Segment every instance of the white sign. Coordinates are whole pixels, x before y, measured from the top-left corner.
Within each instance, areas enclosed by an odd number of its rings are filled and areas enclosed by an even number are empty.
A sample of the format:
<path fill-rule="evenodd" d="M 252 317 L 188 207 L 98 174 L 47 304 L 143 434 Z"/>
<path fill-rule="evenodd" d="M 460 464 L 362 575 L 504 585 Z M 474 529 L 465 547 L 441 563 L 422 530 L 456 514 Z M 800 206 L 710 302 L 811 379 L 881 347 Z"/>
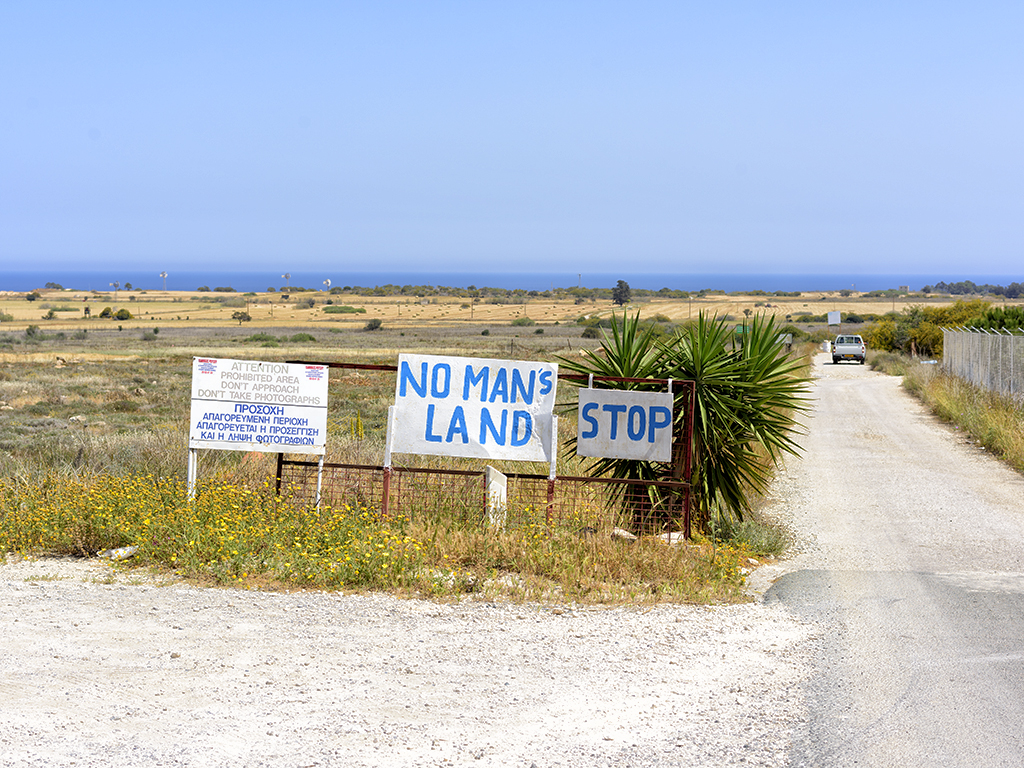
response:
<path fill-rule="evenodd" d="M 399 358 L 395 400 L 395 417 L 391 450 L 405 453 L 550 462 L 555 452 L 552 415 L 557 381 L 557 365 L 552 363 L 509 361 L 474 358 L 401 354 Z"/>
<path fill-rule="evenodd" d="M 827 317 L 827 324 L 831 326 L 832 325 L 841 325 L 840 311 L 829 311 Z"/>
<path fill-rule="evenodd" d="M 576 453 L 581 456 L 668 462 L 672 459 L 672 419 L 673 397 L 670 393 L 656 393 L 621 390 L 579 389 L 579 399 Z"/>
<path fill-rule="evenodd" d="M 189 448 L 314 454 L 324 455 L 326 442 L 328 366 L 261 362 L 197 357 L 193 362 Z"/>

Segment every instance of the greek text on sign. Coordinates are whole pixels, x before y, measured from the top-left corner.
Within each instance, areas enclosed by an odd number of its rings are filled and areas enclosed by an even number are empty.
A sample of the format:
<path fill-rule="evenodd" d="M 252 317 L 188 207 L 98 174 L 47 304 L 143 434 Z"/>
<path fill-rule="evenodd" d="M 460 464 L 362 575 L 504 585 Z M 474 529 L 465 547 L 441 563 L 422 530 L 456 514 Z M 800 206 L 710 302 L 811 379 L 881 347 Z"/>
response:
<path fill-rule="evenodd" d="M 193 362 L 189 448 L 313 454 L 324 454 L 326 441 L 328 370 L 327 366 L 278 363 L 197 357 Z"/>
<path fill-rule="evenodd" d="M 672 416 L 673 396 L 668 393 L 655 393 L 620 390 L 579 389 L 577 455 L 584 456 L 667 462 L 671 460 L 672 442 Z"/>
<path fill-rule="evenodd" d="M 395 400 L 395 418 L 392 450 L 396 452 L 481 458 L 550 462 L 554 449 L 552 418 L 557 380 L 557 365 L 549 363 L 401 354 L 399 358 Z"/>

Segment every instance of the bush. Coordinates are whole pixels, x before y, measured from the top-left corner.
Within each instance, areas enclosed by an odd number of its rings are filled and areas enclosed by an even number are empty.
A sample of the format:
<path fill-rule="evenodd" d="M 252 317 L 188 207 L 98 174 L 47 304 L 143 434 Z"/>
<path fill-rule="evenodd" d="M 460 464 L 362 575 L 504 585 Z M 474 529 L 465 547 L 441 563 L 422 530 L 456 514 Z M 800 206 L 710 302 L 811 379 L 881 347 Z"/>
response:
<path fill-rule="evenodd" d="M 596 325 L 594 326 L 589 326 L 584 329 L 582 333 L 582 338 L 589 339 L 599 339 L 602 335 L 600 331 Z"/>
<path fill-rule="evenodd" d="M 481 333 L 482 336 L 489 336 L 490 334 L 490 330 L 488 329 L 484 329 Z"/>
<path fill-rule="evenodd" d="M 113 316 L 115 319 L 122 320 L 127 320 L 133 317 L 128 309 L 122 308 L 117 311 Z"/>
<path fill-rule="evenodd" d="M 535 321 L 528 317 L 524 316 L 514 319 L 510 324 L 515 327 L 524 327 L 531 326 L 535 325 Z"/>
<path fill-rule="evenodd" d="M 366 308 L 359 308 L 346 305 L 332 305 L 330 306 L 325 306 L 323 310 L 324 314 L 366 314 Z"/>
<path fill-rule="evenodd" d="M 294 334 L 289 340 L 294 343 L 309 342 L 314 342 L 316 341 L 315 337 L 308 333 L 302 333 Z"/>
<path fill-rule="evenodd" d="M 368 321 L 364 327 L 364 331 L 373 331 L 380 330 L 383 324 L 381 318 L 373 318 Z"/>
<path fill-rule="evenodd" d="M 215 292 L 228 293 L 234 293 L 236 290 L 231 287 L 216 287 L 212 290 Z"/>

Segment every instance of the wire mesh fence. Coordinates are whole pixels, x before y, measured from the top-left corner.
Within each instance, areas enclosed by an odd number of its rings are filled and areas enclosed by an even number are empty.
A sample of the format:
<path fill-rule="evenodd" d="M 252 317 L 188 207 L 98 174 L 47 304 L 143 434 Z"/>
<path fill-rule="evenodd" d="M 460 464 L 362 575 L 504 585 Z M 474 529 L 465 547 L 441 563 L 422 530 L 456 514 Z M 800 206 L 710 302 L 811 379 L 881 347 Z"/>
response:
<path fill-rule="evenodd" d="M 984 389 L 1020 400 L 1024 399 L 1024 330 L 1018 329 L 1014 332 L 958 328 L 954 329 L 943 329 L 943 370 Z"/>
<path fill-rule="evenodd" d="M 622 479 L 557 476 L 552 480 L 543 475 L 507 474 L 507 504 L 503 512 L 503 524 L 510 527 L 543 526 L 549 528 L 592 529 L 596 531 L 619 527 L 638 535 L 666 532 L 689 532 L 690 489 L 688 483 L 667 481 L 653 482 Z M 485 471 L 393 467 L 388 471 L 382 466 L 324 463 L 319 485 L 321 504 L 378 509 L 424 522 L 479 523 L 486 520 L 487 498 Z M 311 501 L 317 497 L 319 463 L 289 459 L 279 456 L 277 488 Z"/>

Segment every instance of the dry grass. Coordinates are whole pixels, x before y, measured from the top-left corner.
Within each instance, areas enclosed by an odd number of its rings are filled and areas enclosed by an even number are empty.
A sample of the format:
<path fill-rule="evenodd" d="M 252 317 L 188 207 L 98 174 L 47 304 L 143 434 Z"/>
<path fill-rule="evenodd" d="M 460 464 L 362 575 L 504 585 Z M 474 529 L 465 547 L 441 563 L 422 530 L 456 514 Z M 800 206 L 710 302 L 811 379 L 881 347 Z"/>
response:
<path fill-rule="evenodd" d="M 311 359 L 393 363 L 401 351 L 503 358 L 551 359 L 554 354 L 573 354 L 584 344 L 575 321 L 584 311 L 610 313 L 611 308 L 546 301 L 520 305 L 477 305 L 471 319 L 457 302 L 398 307 L 393 301 L 340 297 L 337 302 L 367 307 L 365 316 L 326 315 L 310 310 L 283 313 L 258 306 L 256 320 L 241 327 L 227 319 L 234 309 L 209 305 L 210 294 L 182 296 L 151 294 L 125 305 L 144 317 L 124 322 L 90 319 L 35 320 L 29 311 L 42 315 L 40 302 L 0 298 L 0 311 L 11 312 L 17 320 L 0 328 L 0 475 L 14 488 L 71 487 L 101 478 L 114 478 L 112 488 L 133 489 L 143 477 L 180 479 L 185 475 L 191 360 L 193 354 L 263 360 Z M 423 543 L 415 574 L 376 587 L 437 596 L 472 594 L 517 599 L 576 600 L 588 602 L 727 601 L 743 599 L 743 566 L 757 545 L 722 546 L 706 540 L 684 547 L 669 547 L 649 541 L 629 546 L 606 535 L 582 536 L 570 527 L 542 533 L 520 526 L 497 532 L 468 522 L 425 520 L 403 524 L 400 533 Z M 331 371 L 328 454 L 331 461 L 378 464 L 382 457 L 387 408 L 394 399 L 394 375 L 364 371 Z M 190 578 L 290 588 L 303 583 L 278 560 L 272 568 L 254 568 L 255 556 L 221 559 L 193 551 Z M 201 454 L 200 477 L 255 490 L 273 473 L 274 455 L 208 451 Z M 363 587 L 330 571 L 328 554 L 320 552 L 308 562 L 314 584 L 334 588 Z M 182 549 L 146 554 L 147 563 L 180 570 Z M 641 311 L 685 317 L 686 304 L 651 303 Z M 544 335 L 509 324 L 524 311 L 543 325 Z M 460 462 L 436 457 L 398 457 L 419 465 L 461 467 Z M 114 526 L 96 547 L 127 544 L 124 526 Z M 386 317 L 383 331 L 368 333 L 360 330 L 368 317 Z M 559 458 L 559 473 L 581 474 L 578 460 Z M 24 326 L 39 324 L 43 337 L 26 338 Z M 277 347 L 250 340 L 258 334 L 272 336 Z M 572 419 L 561 420 L 563 437 L 573 433 Z M 530 465 L 504 468 L 510 471 L 538 471 Z M 129 529 L 141 532 L 141 522 L 133 517 Z M 142 332 L 158 327 L 159 333 L 145 340 Z M 39 547 L 60 550 L 59 546 L 39 540 Z M 301 331 L 314 340 L 291 341 Z M 107 303 L 90 300 L 95 313 Z M 59 300 L 74 305 L 74 295 Z"/>
<path fill-rule="evenodd" d="M 891 353 L 871 357 L 872 366 L 889 374 L 903 376 L 903 386 L 918 397 L 938 416 L 955 427 L 971 439 L 1019 471 L 1024 472 L 1024 403 L 977 387 L 959 378 L 945 374 L 936 366 L 919 364 L 917 360 Z"/>
<path fill-rule="evenodd" d="M 371 318 L 381 319 L 386 329 L 407 333 L 464 327 L 479 333 L 484 328 L 509 326 L 514 319 L 525 316 L 544 326 L 546 334 L 555 323 L 572 326 L 581 315 L 606 317 L 615 309 L 608 301 L 576 303 L 570 299 L 529 298 L 523 303 L 496 304 L 474 303 L 462 297 L 437 297 L 423 300 L 411 297 L 370 297 L 347 294 L 294 293 L 284 302 L 280 293 L 260 293 L 250 297 L 234 294 L 175 291 L 119 292 L 116 301 L 113 293 L 94 294 L 84 291 L 43 291 L 40 300 L 28 303 L 22 294 L 0 293 L 0 312 L 13 316 L 13 322 L 0 326 L 0 331 L 22 331 L 31 323 L 48 333 L 121 327 L 128 332 L 141 332 L 158 326 L 162 331 L 197 327 L 239 329 L 239 323 L 231 319 L 232 313 L 242 308 L 253 318 L 239 331 L 252 333 L 267 328 L 294 326 L 357 331 Z M 691 299 L 640 299 L 630 306 L 646 318 L 663 315 L 673 322 L 684 322 L 702 312 L 742 318 L 746 309 L 798 320 L 801 312 L 819 315 L 830 310 L 880 315 L 914 305 L 945 306 L 954 303 L 953 296 L 882 299 L 855 294 L 845 297 L 836 292 L 809 292 L 797 297 L 713 294 Z M 127 308 L 134 318 L 123 321 L 101 320 L 95 316 L 107 305 L 114 310 Z M 366 310 L 363 314 L 328 314 L 323 311 L 326 300 Z M 44 305 L 77 309 L 59 313 L 56 319 L 44 321 Z M 298 303 L 311 298 L 317 303 L 313 308 L 299 308 Z M 93 319 L 83 319 L 83 307 L 89 306 Z"/>

